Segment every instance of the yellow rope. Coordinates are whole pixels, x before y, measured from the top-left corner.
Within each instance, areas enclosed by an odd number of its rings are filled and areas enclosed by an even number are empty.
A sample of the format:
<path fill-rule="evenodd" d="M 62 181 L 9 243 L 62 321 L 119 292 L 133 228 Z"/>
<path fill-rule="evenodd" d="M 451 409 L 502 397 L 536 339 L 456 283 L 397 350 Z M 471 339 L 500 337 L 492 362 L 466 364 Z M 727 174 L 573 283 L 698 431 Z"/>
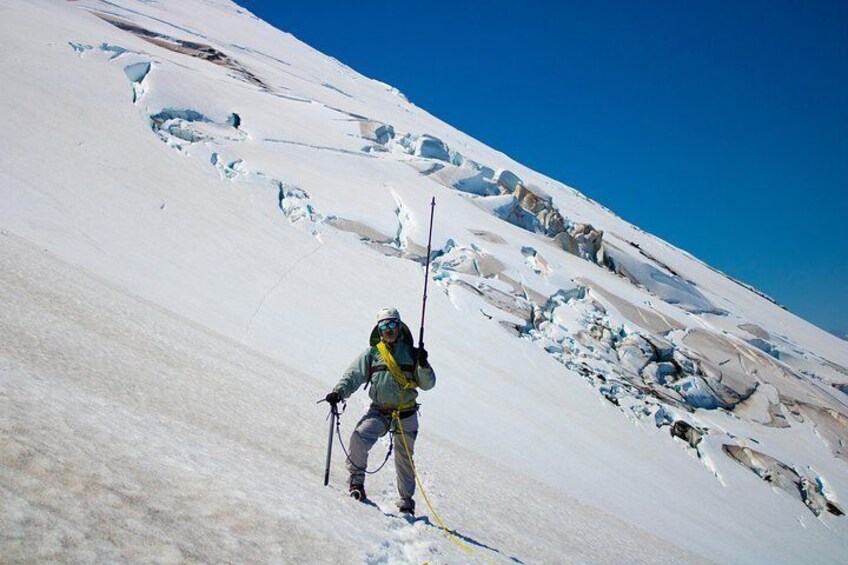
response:
<path fill-rule="evenodd" d="M 384 343 L 381 341 L 377 344 L 377 348 L 390 371 L 401 387 L 400 396 L 400 406 L 392 414 L 392 419 L 396 421 L 401 437 L 402 443 L 419 489 L 428 507 L 438 526 L 447 537 L 469 555 L 474 556 L 482 555 L 489 563 L 494 563 L 488 555 L 480 553 L 460 539 L 455 533 L 448 529 L 433 506 L 418 474 L 402 425 L 400 415 L 401 407 L 406 407 L 403 402 L 404 390 L 416 387 L 415 381 L 408 381 L 393 356 Z"/>
<path fill-rule="evenodd" d="M 448 537 L 452 541 L 470 555 L 477 555 L 476 551 L 461 540 L 452 532 L 447 528 L 434 508 L 431 503 L 418 474 L 410 451 L 398 412 L 393 413 L 393 419 L 397 422 L 405 452 L 410 463 L 417 484 L 426 503 L 438 526 Z"/>
<path fill-rule="evenodd" d="M 405 374 L 384 342 L 380 341 L 376 346 L 389 371 L 403 390 L 416 388 L 416 383 L 407 379 Z"/>

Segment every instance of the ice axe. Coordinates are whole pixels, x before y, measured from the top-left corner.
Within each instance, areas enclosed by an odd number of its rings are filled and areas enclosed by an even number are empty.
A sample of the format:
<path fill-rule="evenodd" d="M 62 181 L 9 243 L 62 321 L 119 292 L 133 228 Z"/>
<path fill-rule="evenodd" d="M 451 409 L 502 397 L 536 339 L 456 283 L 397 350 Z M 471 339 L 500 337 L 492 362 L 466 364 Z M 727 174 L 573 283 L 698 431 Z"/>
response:
<path fill-rule="evenodd" d="M 339 413 L 338 412 L 337 404 L 333 403 L 330 403 L 330 412 L 328 416 L 329 422 L 329 431 L 324 480 L 324 486 L 327 486 L 329 482 L 329 478 L 333 443 L 333 433 Z M 318 403 L 327 402 L 327 400 L 323 399 L 318 401 Z"/>

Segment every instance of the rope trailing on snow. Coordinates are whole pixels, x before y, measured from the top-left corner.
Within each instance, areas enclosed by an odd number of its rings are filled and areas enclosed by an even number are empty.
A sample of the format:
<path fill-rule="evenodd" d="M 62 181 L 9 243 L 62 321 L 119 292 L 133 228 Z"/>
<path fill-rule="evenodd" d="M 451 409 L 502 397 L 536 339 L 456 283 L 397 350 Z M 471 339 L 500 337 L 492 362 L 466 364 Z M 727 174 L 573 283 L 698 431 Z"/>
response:
<path fill-rule="evenodd" d="M 437 525 L 440 529 L 449 539 L 466 553 L 471 556 L 483 556 L 489 563 L 494 563 L 488 555 L 480 553 L 473 548 L 458 537 L 452 530 L 448 529 L 438 513 L 433 506 L 427 494 L 419 475 L 406 439 L 400 416 L 400 411 L 396 410 L 392 415 L 392 419 L 397 422 L 398 428 L 404 449 L 412 470 L 419 489 Z"/>

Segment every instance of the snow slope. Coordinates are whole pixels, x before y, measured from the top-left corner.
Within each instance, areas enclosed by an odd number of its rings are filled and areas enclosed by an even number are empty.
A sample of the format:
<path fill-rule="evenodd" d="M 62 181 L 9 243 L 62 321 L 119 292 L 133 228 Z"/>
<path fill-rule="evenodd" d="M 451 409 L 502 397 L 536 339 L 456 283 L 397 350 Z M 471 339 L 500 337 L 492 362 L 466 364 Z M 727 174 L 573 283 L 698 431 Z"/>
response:
<path fill-rule="evenodd" d="M 0 167 L 0 298 L 2 554 L 12 560 L 124 561 L 431 562 L 841 562 L 848 532 L 845 519 L 848 346 L 758 293 L 617 217 L 571 188 L 528 169 L 427 114 L 389 86 L 362 76 L 226 1 L 0 2 L 0 100 L 5 118 Z M 343 459 L 335 453 L 331 489 L 321 486 L 326 433 L 325 406 L 316 404 L 364 345 L 379 306 L 396 304 L 410 325 L 417 325 L 430 197 L 437 198 L 426 340 L 440 382 L 422 397 L 422 428 L 416 456 L 428 494 L 455 537 L 446 536 L 430 521 L 410 524 L 345 499 Z M 388 470 L 368 480 L 369 491 L 382 508 L 393 507 L 393 478 Z M 342 419 L 347 434 L 368 400 L 358 393 Z M 578 234 L 585 223 L 603 234 L 593 244 Z"/>

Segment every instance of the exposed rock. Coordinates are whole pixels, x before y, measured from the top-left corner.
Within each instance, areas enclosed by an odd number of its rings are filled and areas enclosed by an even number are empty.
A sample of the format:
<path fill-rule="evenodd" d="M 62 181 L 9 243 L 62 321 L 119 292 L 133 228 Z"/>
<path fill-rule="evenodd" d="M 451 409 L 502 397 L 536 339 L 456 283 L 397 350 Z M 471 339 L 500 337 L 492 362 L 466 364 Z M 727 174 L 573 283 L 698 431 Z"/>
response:
<path fill-rule="evenodd" d="M 698 444 L 702 441 L 705 431 L 697 428 L 682 420 L 677 420 L 672 425 L 670 429 L 670 434 L 685 441 L 693 448 L 697 448 Z"/>
<path fill-rule="evenodd" d="M 473 201 L 479 206 L 485 207 L 498 217 L 510 223 L 528 231 L 535 232 L 541 231 L 538 218 L 520 206 L 517 199 L 513 196 L 507 195 L 491 197 L 486 199 L 478 199 Z"/>
<path fill-rule="evenodd" d="M 548 208 L 544 208 L 536 214 L 544 231 L 548 236 L 553 237 L 565 231 L 565 221 L 562 215 L 558 211 Z"/>
<path fill-rule="evenodd" d="M 533 214 L 537 215 L 544 210 L 552 210 L 552 200 L 550 196 L 544 193 L 537 187 L 532 187 L 526 186 L 522 183 L 518 183 L 513 193 L 522 207 Z"/>
<path fill-rule="evenodd" d="M 603 232 L 597 230 L 590 224 L 575 224 L 570 233 L 576 244 L 578 256 L 592 262 L 597 262 L 597 255 L 601 248 Z"/>
<path fill-rule="evenodd" d="M 569 253 L 613 270 L 614 264 L 603 244 L 603 232 L 595 228 L 591 224 L 577 223 L 567 227 L 562 222 L 561 226 L 562 217 L 555 219 L 557 225 L 550 225 L 551 229 L 557 233 L 553 236 L 563 249 Z"/>
<path fill-rule="evenodd" d="M 239 79 L 252 84 L 266 90 L 271 90 L 263 81 L 237 61 L 226 54 L 209 45 L 180 39 L 157 33 L 141 27 L 134 23 L 101 12 L 91 11 L 94 15 L 107 22 L 142 39 L 165 49 L 197 58 L 234 71 Z"/>

